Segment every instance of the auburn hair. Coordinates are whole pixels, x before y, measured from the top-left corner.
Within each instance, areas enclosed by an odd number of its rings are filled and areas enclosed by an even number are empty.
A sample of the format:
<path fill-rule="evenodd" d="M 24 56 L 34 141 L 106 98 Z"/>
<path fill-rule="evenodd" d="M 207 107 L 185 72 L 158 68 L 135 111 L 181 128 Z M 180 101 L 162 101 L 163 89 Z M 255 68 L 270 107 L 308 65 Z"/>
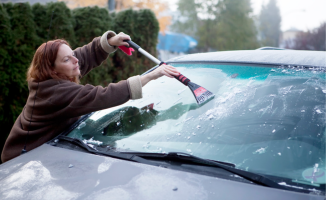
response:
<path fill-rule="evenodd" d="M 59 47 L 63 44 L 70 46 L 67 41 L 66 41 L 62 39 L 55 39 L 57 40 L 52 40 L 45 43 L 39 46 L 34 55 L 33 59 L 27 72 L 27 81 L 32 81 L 41 82 L 50 79 L 59 79 L 68 80 L 76 83 L 79 84 L 79 77 L 77 77 L 71 78 L 63 74 L 58 73 L 54 73 L 55 63 L 56 58 L 58 53 Z"/>

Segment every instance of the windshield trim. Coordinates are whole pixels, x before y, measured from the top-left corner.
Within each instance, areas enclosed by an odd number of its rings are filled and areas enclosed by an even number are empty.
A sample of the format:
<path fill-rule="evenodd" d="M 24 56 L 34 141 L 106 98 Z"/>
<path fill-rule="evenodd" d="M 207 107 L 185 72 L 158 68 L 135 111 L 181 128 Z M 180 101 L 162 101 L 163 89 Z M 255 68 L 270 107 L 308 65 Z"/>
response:
<path fill-rule="evenodd" d="M 254 67 L 267 67 L 271 68 L 272 67 L 277 68 L 286 67 L 290 66 L 296 68 L 302 68 L 306 70 L 312 70 L 325 71 L 326 73 L 326 67 L 321 66 L 309 65 L 297 65 L 281 63 L 273 63 L 253 62 L 248 62 L 238 61 L 240 62 L 235 61 L 229 62 L 231 61 L 210 61 L 206 60 L 198 61 L 192 61 L 188 60 L 190 61 L 173 61 L 167 62 L 165 63 L 169 65 L 172 64 L 210 64 L 229 65 L 249 66 Z M 155 65 L 155 66 L 143 73 L 141 76 L 145 75 L 159 67 L 159 65 Z"/>
<path fill-rule="evenodd" d="M 188 60 L 190 61 L 175 61 L 167 62 L 167 64 L 210 64 L 215 64 L 232 65 L 236 64 L 237 65 L 248 66 L 248 65 L 252 66 L 269 67 L 282 67 L 286 66 L 297 67 L 302 67 L 306 69 L 308 69 L 312 68 L 321 70 L 326 71 L 326 67 L 321 66 L 309 65 L 293 64 L 281 63 L 277 63 L 257 62 L 253 62 L 235 61 L 231 61 L 233 62 L 227 61 L 222 61 L 224 60 L 219 61 L 215 61 L 201 60 L 192 61 Z"/>

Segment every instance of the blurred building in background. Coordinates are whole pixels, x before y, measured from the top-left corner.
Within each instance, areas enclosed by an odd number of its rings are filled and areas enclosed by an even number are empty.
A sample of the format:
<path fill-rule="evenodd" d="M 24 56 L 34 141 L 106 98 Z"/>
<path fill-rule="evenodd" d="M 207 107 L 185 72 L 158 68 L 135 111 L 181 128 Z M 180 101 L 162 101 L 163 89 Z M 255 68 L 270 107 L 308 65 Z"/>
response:
<path fill-rule="evenodd" d="M 283 32 L 282 33 L 280 36 L 280 40 L 279 47 L 283 48 L 294 47 L 295 45 L 295 40 L 298 34 L 302 32 L 301 30 L 294 28 L 292 28 L 288 30 Z"/>
<path fill-rule="evenodd" d="M 37 3 L 45 4 L 51 2 L 57 2 L 57 0 L 1 0 L 0 2 L 3 3 L 11 3 L 9 2 L 14 3 L 22 3 L 29 2 L 31 5 Z"/>

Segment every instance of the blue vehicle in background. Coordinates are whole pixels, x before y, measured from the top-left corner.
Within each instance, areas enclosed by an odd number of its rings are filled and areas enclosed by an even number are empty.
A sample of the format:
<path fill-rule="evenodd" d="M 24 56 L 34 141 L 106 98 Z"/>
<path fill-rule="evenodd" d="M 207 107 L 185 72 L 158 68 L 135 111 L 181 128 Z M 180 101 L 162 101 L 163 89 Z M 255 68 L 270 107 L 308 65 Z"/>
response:
<path fill-rule="evenodd" d="M 183 53 L 190 52 L 188 51 L 195 47 L 196 47 L 198 43 L 196 39 L 195 39 L 190 36 L 183 34 L 170 32 L 166 31 L 164 34 L 160 32 L 158 38 L 159 42 L 157 46 L 158 51 L 159 50 L 162 50 L 179 53 Z"/>
<path fill-rule="evenodd" d="M 0 165 L 0 199 L 197 199 L 257 199 L 273 200 L 277 199 L 296 200 L 324 200 L 326 183 L 325 149 L 326 133 L 326 80 L 325 76 L 326 64 L 326 52 L 281 50 L 249 50 L 247 51 L 232 51 L 192 54 L 174 58 L 165 62 L 175 67 L 183 74 L 215 94 L 215 98 L 202 105 L 198 105 L 189 88 L 176 80 L 163 77 L 151 82 L 143 88 L 143 99 L 131 100 L 122 105 L 86 115 L 60 135 L 47 143 L 27 153 Z"/>

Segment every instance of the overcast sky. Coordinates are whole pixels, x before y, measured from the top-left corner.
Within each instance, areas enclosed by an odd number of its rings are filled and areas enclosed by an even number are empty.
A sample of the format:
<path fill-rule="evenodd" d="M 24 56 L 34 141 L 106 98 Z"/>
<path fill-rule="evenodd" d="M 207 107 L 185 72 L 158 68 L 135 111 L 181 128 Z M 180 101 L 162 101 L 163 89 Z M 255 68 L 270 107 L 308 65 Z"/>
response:
<path fill-rule="evenodd" d="M 281 26 L 281 31 L 285 31 L 291 28 L 296 28 L 304 31 L 318 27 L 322 22 L 326 22 L 326 0 L 277 0 L 280 10 L 282 19 Z M 270 0 L 251 0 L 252 4 L 253 11 L 255 15 L 258 15 L 260 11 L 263 4 L 265 4 Z M 175 5 L 178 0 L 169 0 L 171 10 L 177 10 Z"/>

